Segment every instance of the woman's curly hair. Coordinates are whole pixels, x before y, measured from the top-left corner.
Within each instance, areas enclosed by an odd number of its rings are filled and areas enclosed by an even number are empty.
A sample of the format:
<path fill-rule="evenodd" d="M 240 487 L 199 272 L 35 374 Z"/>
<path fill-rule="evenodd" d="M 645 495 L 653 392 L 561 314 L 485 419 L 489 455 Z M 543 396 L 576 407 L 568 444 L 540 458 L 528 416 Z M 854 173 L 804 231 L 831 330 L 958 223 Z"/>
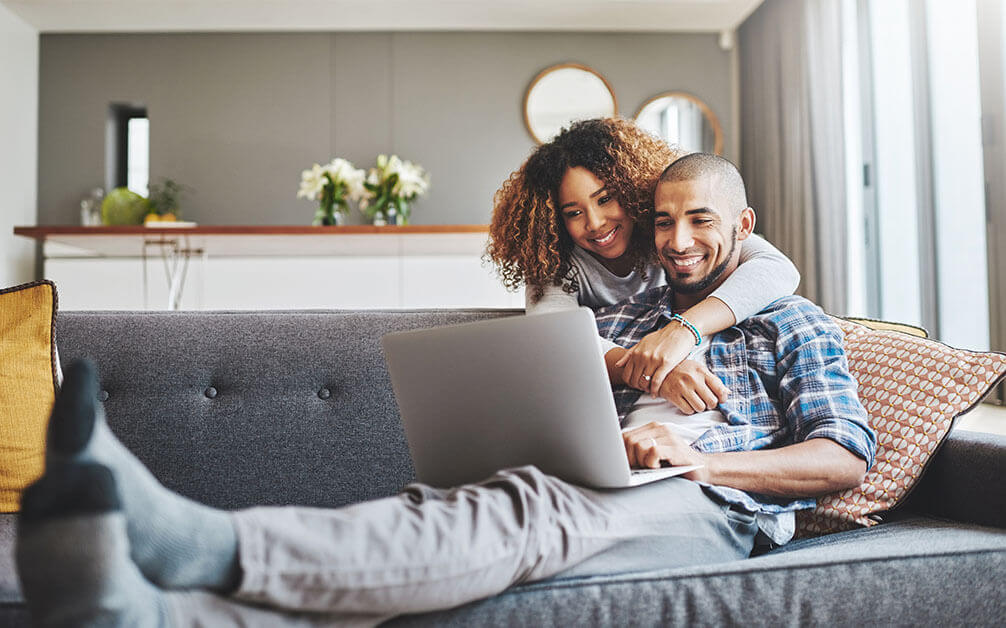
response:
<path fill-rule="evenodd" d="M 641 271 L 654 257 L 652 216 L 654 188 L 661 173 L 680 153 L 628 120 L 615 117 L 580 121 L 563 130 L 555 139 L 538 147 L 521 167 L 506 180 L 494 196 L 494 207 L 486 256 L 496 265 L 499 276 L 508 289 L 515 290 L 523 284 L 534 290 L 533 298 L 540 298 L 545 285 L 564 285 L 568 293 L 579 289 L 570 258 L 574 246 L 556 206 L 561 179 L 569 168 L 584 167 L 605 183 L 607 189 L 635 224 L 627 254 L 633 257 L 633 268 Z"/>

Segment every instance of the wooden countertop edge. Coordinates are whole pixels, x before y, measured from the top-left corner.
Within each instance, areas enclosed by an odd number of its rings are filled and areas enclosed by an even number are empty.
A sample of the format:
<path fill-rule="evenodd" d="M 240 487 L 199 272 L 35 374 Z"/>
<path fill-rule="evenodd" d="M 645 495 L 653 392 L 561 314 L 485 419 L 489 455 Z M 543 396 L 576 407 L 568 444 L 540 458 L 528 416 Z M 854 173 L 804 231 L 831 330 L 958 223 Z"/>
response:
<path fill-rule="evenodd" d="M 146 227 L 141 225 L 88 227 L 71 225 L 54 225 L 52 226 L 14 226 L 14 234 L 39 240 L 44 240 L 51 236 L 176 235 L 273 235 L 288 236 L 311 235 L 416 234 L 488 233 L 489 225 L 424 225 L 390 226 L 356 225 L 330 226 L 276 225 L 200 225 L 193 227 L 171 228 Z"/>

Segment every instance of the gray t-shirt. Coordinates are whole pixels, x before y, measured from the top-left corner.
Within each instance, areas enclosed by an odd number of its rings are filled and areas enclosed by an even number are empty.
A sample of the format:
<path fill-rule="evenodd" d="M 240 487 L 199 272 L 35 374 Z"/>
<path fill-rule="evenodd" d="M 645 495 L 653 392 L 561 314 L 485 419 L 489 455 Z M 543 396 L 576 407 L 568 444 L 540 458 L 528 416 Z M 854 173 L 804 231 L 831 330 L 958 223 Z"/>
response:
<path fill-rule="evenodd" d="M 726 304 L 739 322 L 760 311 L 776 299 L 793 294 L 800 281 L 799 272 L 789 259 L 760 236 L 753 235 L 741 243 L 739 266 L 712 294 Z M 545 285 L 541 298 L 536 301 L 532 298 L 533 289 L 526 290 L 525 304 L 528 315 L 571 309 L 584 305 L 594 310 L 617 303 L 636 294 L 666 284 L 663 268 L 658 264 L 653 264 L 642 273 L 634 271 L 623 277 L 616 275 L 603 266 L 598 260 L 579 247 L 574 247 L 571 262 L 577 274 L 578 291 L 567 293 L 562 286 Z M 605 339 L 601 339 L 603 353 L 617 346 Z"/>

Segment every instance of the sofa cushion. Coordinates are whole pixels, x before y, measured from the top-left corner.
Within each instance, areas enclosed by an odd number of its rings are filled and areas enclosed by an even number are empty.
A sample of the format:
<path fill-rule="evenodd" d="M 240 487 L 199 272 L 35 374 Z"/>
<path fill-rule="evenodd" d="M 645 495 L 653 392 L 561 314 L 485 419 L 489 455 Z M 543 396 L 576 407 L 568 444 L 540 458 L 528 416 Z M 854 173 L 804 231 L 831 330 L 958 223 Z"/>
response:
<path fill-rule="evenodd" d="M 1006 601 L 1001 594 L 1001 575 L 1006 567 L 1006 531 L 925 519 L 915 519 L 798 542 L 759 558 L 702 567 L 563 580 L 555 579 L 513 588 L 496 597 L 446 611 L 396 618 L 389 626 L 631 625 L 635 626 L 692 625 L 894 625 L 986 625 L 1006 614 Z"/>
<path fill-rule="evenodd" d="M 846 320 L 837 320 L 845 334 L 845 345 L 850 371 L 857 381 L 860 399 L 868 412 L 871 426 L 877 432 L 877 450 L 875 462 L 861 486 L 820 497 L 814 510 L 797 514 L 799 535 L 819 534 L 876 524 L 875 515 L 892 509 L 908 495 L 947 434 L 955 418 L 975 406 L 1006 373 L 1006 354 L 976 352 L 956 349 L 935 341 L 891 330 L 875 330 Z"/>
<path fill-rule="evenodd" d="M 57 373 L 55 353 L 55 322 L 57 307 L 57 295 L 54 283 L 47 281 L 39 281 L 0 290 L 0 453 L 0 512 L 15 512 L 19 510 L 21 492 L 43 473 L 46 429 L 57 385 Z"/>
<path fill-rule="evenodd" d="M 9 513 L 0 514 L 0 603 L 19 602 L 23 600 L 20 590 L 20 586 L 16 572 L 15 549 L 17 514 Z"/>
<path fill-rule="evenodd" d="M 830 625 L 842 617 L 842 624 L 922 625 L 985 625 L 1006 612 L 999 581 L 1006 566 L 1006 530 L 917 517 L 879 526 L 795 541 L 759 558 L 715 565 L 577 578 L 557 578 L 515 587 L 497 596 L 453 609 L 395 618 L 388 626 L 643 625 Z M 4 582 L 0 602 L 0 625 L 29 626 L 11 563 L 0 557 L 0 581 Z M 0 536 L 7 534 L 7 524 L 0 518 Z"/>

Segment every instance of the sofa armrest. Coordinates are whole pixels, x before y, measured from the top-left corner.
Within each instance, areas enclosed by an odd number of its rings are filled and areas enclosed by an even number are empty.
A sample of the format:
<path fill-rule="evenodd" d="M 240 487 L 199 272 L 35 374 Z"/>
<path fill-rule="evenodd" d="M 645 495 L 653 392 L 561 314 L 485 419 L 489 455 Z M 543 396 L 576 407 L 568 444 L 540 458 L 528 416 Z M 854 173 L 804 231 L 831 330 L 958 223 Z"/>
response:
<path fill-rule="evenodd" d="M 954 429 L 930 463 L 917 487 L 910 497 L 905 507 L 919 513 L 959 521 L 1006 528 L 1006 435 Z"/>

